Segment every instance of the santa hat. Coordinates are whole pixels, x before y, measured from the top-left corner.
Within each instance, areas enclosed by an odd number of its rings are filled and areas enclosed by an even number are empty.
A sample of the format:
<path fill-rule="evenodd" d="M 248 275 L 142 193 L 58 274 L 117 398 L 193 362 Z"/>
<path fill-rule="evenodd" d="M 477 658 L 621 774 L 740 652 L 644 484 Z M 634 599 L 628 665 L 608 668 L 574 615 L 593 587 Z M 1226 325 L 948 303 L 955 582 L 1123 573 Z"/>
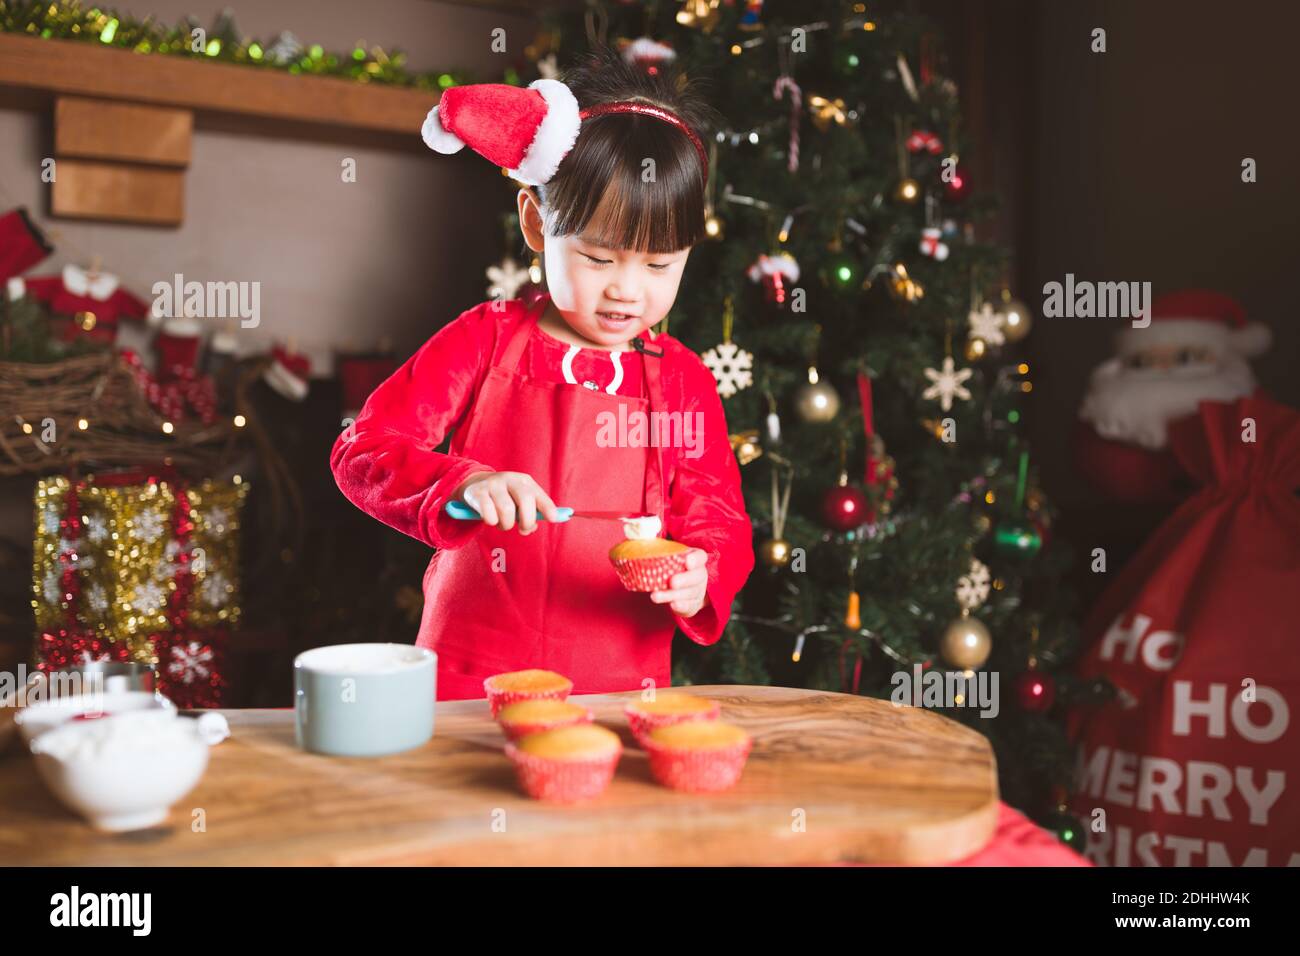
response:
<path fill-rule="evenodd" d="M 786 252 L 782 252 L 774 255 L 759 254 L 758 259 L 747 269 L 747 274 L 751 281 L 758 282 L 762 276 L 769 276 L 780 275 L 792 282 L 798 281 L 800 274 L 800 268 L 793 256 Z"/>
<path fill-rule="evenodd" d="M 649 70 L 656 68 L 662 64 L 672 62 L 676 57 L 675 51 L 671 46 L 647 37 L 641 37 L 626 43 L 622 48 L 621 55 L 626 62 L 644 69 Z"/>
<path fill-rule="evenodd" d="M 1207 290 L 1183 290 L 1156 297 L 1151 307 L 1151 322 L 1147 327 L 1122 329 L 1116 341 L 1120 355 L 1130 355 L 1153 346 L 1205 346 L 1218 354 L 1230 349 L 1244 357 L 1255 357 L 1266 351 L 1271 343 L 1271 331 L 1262 323 L 1246 321 L 1244 307 L 1236 300 L 1224 294 Z"/>
<path fill-rule="evenodd" d="M 543 78 L 531 82 L 526 90 L 506 84 L 476 84 L 450 88 L 443 92 L 439 104 L 429 112 L 422 127 L 423 140 L 432 150 L 451 155 L 467 145 L 495 164 L 506 168 L 511 177 L 528 185 L 540 185 L 550 180 L 578 137 L 581 120 L 578 102 L 569 88 L 559 80 Z"/>
<path fill-rule="evenodd" d="M 282 347 L 277 345 L 272 348 L 272 361 L 263 374 L 263 380 L 284 397 L 294 401 L 302 401 L 307 397 L 309 385 L 310 361 L 304 356 L 293 352 L 290 347 Z"/>
<path fill-rule="evenodd" d="M 692 141 L 700 162 L 705 183 L 708 179 L 708 154 L 698 134 L 674 112 L 652 103 L 633 100 L 607 102 L 580 108 L 575 95 L 562 81 L 542 77 L 523 89 L 505 84 L 476 84 L 450 88 L 443 93 L 438 105 L 429 112 L 422 127 L 422 139 L 430 148 L 445 154 L 454 154 L 467 145 L 487 159 L 504 168 L 511 177 L 527 185 L 540 185 L 550 181 L 575 143 L 583 120 L 614 113 L 634 113 L 659 119 L 680 129 Z"/>
<path fill-rule="evenodd" d="M 0 283 L 9 280 L 49 256 L 54 250 L 42 232 L 31 219 L 25 208 L 20 207 L 0 215 Z M 9 286 L 11 299 L 22 298 L 22 284 L 20 280 Z"/>

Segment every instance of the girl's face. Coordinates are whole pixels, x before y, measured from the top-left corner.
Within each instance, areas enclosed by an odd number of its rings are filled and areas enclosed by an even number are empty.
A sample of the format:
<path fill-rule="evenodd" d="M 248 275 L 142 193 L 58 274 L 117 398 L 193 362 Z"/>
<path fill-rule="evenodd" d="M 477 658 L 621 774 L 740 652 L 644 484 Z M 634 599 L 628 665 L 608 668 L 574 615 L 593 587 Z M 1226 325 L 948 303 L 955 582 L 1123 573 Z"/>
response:
<path fill-rule="evenodd" d="M 533 251 L 543 252 L 547 286 L 553 303 L 571 329 L 586 340 L 606 348 L 621 345 L 662 320 L 673 306 L 690 248 L 663 254 L 603 248 L 586 241 L 583 235 L 556 237 L 545 234 L 541 205 L 533 190 L 525 187 L 518 194 L 519 218 L 526 242 Z"/>

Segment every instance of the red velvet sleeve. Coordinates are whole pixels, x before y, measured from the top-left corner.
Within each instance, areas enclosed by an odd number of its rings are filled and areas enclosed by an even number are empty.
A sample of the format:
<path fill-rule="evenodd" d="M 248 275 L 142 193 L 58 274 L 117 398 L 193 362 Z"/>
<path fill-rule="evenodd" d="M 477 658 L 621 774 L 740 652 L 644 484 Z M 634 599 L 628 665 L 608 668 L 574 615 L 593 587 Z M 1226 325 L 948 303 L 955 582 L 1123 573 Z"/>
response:
<path fill-rule="evenodd" d="M 117 310 L 118 314 L 135 319 L 144 318 L 150 311 L 151 305 L 123 288 L 119 287 L 109 299 L 110 304 Z"/>
<path fill-rule="evenodd" d="M 691 618 L 674 614 L 678 626 L 692 641 L 707 646 L 718 642 L 729 619 L 734 598 L 745 583 L 755 564 L 751 523 L 745 509 L 737 461 L 732 450 L 723 408 L 712 373 L 691 353 L 676 358 L 685 363 L 683 411 L 694 428 L 692 441 L 679 451 L 676 470 L 672 480 L 666 530 L 669 538 L 706 551 L 708 583 L 705 605 Z"/>
<path fill-rule="evenodd" d="M 435 450 L 451 429 L 462 423 L 489 366 L 501 313 L 484 303 L 465 312 L 431 337 L 419 350 L 369 396 L 353 424 L 338 437 L 331 452 L 331 470 L 341 491 L 352 503 L 380 521 L 435 548 L 456 548 L 466 543 L 482 525 L 479 521 L 458 521 L 443 513 L 445 503 L 464 480 L 476 472 L 495 470 L 488 465 L 463 457 Z"/>
<path fill-rule="evenodd" d="M 63 287 L 62 277 L 58 275 L 21 278 L 17 279 L 24 295 L 37 301 L 48 304 Z"/>

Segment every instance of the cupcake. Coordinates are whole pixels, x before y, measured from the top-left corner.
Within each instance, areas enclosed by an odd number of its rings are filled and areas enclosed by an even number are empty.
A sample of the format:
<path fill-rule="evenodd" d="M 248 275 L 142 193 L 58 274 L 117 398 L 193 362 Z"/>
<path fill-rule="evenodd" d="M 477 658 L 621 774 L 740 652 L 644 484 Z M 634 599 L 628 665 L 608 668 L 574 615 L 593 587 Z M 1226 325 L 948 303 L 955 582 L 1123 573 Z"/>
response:
<path fill-rule="evenodd" d="M 634 737 L 638 740 L 656 728 L 690 720 L 713 720 L 719 716 L 720 710 L 718 703 L 707 698 L 684 693 L 668 691 L 658 693 L 654 700 L 647 701 L 638 699 L 628 703 L 624 710 Z"/>
<path fill-rule="evenodd" d="M 671 788 L 691 792 L 721 791 L 732 787 L 739 779 L 753 741 L 741 727 L 718 720 L 691 720 L 653 729 L 641 742 L 648 752 L 651 775 L 660 783 Z"/>
<path fill-rule="evenodd" d="M 646 592 L 668 589 L 671 576 L 686 569 L 686 556 L 690 549 L 687 545 L 660 537 L 661 523 L 657 516 L 649 516 L 622 519 L 625 538 L 611 549 L 609 556 L 624 587 L 629 591 Z"/>
<path fill-rule="evenodd" d="M 484 687 L 492 715 L 496 716 L 502 707 L 523 700 L 548 699 L 565 700 L 572 689 L 572 681 L 563 675 L 552 671 L 537 669 L 529 669 L 492 675 L 484 680 Z"/>
<path fill-rule="evenodd" d="M 520 785 L 529 796 L 537 799 L 566 803 L 578 802 L 599 796 L 608 786 L 622 751 L 622 745 L 617 733 L 592 722 L 542 731 L 526 735 L 505 745 L 505 752 L 514 764 Z"/>
<path fill-rule="evenodd" d="M 565 726 L 593 722 L 593 713 L 582 705 L 565 700 L 547 699 L 530 699 L 515 702 L 502 707 L 495 717 L 509 739 L 516 740 L 524 735 Z"/>

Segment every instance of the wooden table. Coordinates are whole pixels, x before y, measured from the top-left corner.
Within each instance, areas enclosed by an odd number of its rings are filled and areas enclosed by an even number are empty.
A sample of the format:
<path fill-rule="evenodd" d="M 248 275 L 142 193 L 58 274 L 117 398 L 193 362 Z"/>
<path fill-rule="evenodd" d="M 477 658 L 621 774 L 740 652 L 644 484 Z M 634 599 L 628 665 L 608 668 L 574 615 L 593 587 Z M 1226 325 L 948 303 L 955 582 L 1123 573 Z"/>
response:
<path fill-rule="evenodd" d="M 623 739 L 625 748 L 610 788 L 595 801 L 568 807 L 534 801 L 520 791 L 485 700 L 438 703 L 434 738 L 421 748 L 382 758 L 336 758 L 306 753 L 295 745 L 292 710 L 225 710 L 233 736 L 214 747 L 209 767 L 198 786 L 175 806 L 165 826 L 129 834 L 100 834 L 56 801 L 44 786 L 29 755 L 13 752 L 0 760 L 0 863 L 51 865 L 342 865 L 405 864 L 500 865 L 767 865 L 842 861 L 929 864 L 960 860 L 983 847 L 994 833 L 999 807 L 994 756 L 984 736 L 932 712 L 853 695 L 778 687 L 720 685 L 674 688 L 719 700 L 723 717 L 751 732 L 755 744 L 739 784 L 728 792 L 695 796 L 662 788 L 650 777 L 646 756 L 630 735 L 621 707 L 639 692 L 574 696 Z M 201 808 L 205 829 L 195 832 L 190 823 Z"/>

